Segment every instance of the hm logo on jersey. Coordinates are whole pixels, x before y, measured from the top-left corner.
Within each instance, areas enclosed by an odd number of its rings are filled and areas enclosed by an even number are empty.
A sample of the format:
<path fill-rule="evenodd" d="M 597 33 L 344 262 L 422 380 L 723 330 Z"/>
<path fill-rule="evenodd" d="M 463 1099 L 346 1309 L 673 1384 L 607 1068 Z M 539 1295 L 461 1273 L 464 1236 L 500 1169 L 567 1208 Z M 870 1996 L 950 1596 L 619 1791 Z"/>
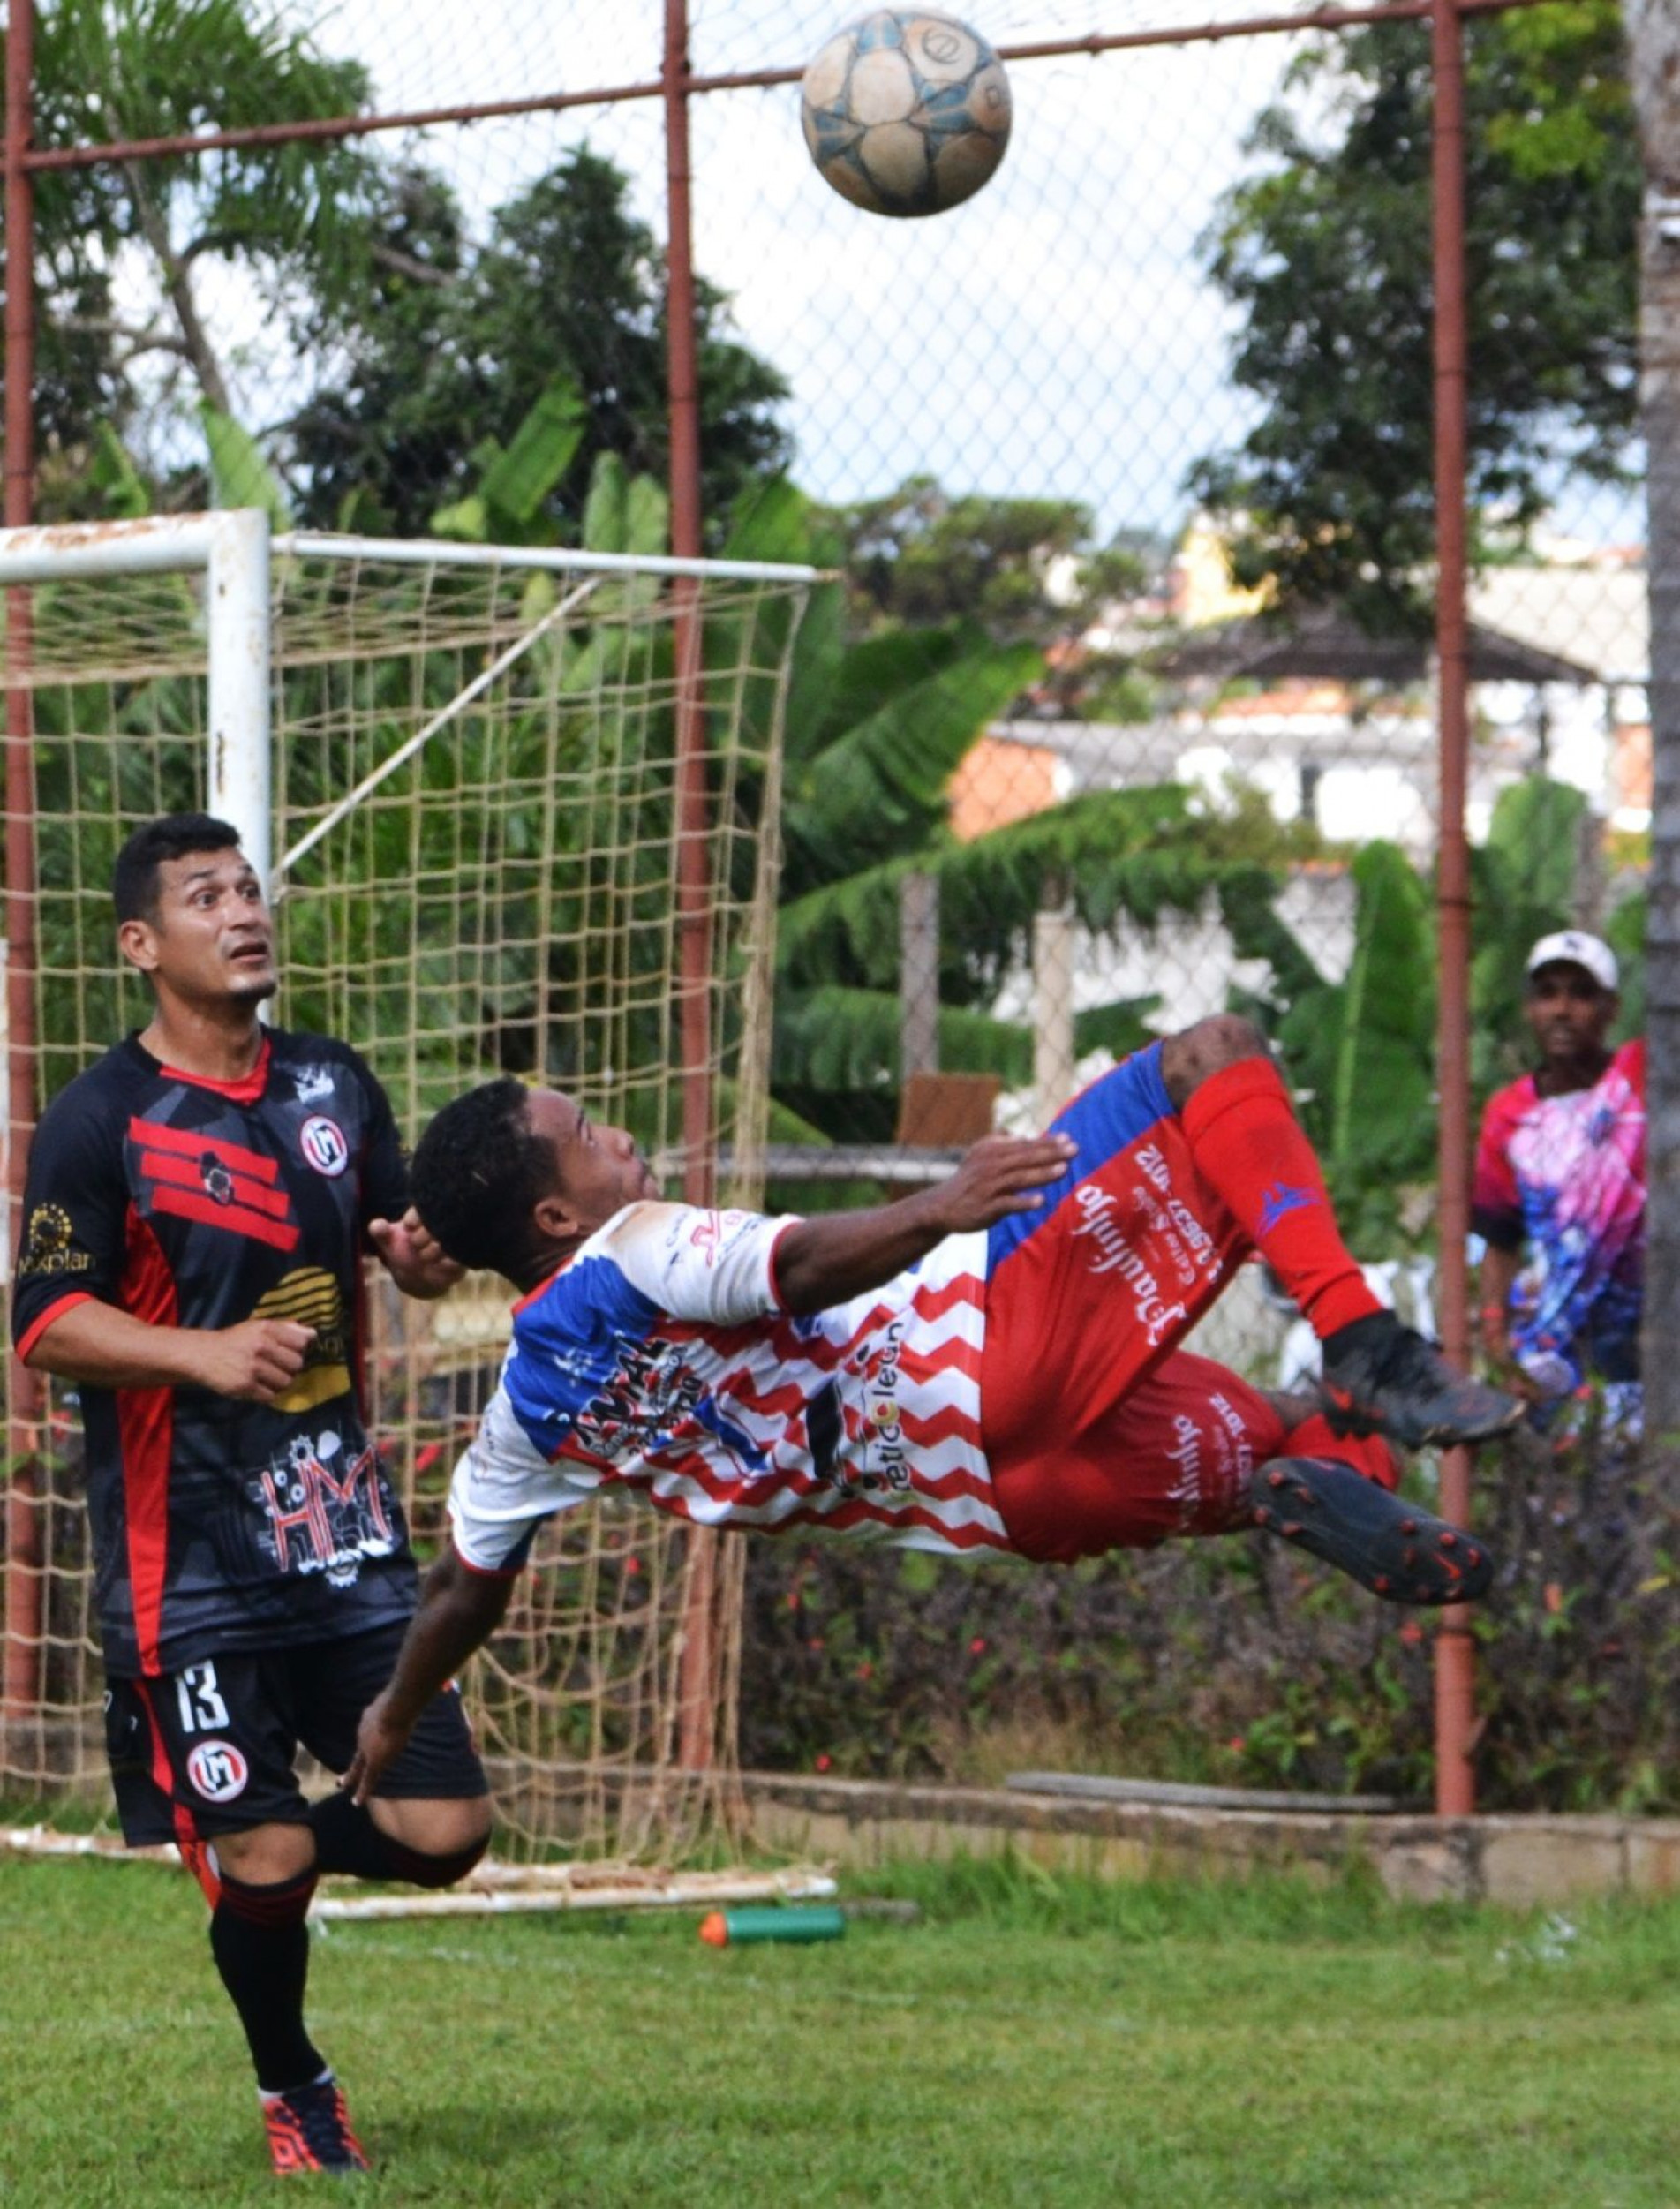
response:
<path fill-rule="evenodd" d="M 329 1461 L 343 1456 L 342 1438 L 329 1431 L 314 1437 L 298 1436 L 260 1476 L 260 1492 L 267 1509 L 272 1549 L 280 1573 L 324 1574 L 333 1586 L 349 1585 L 356 1579 L 364 1559 L 391 1555 L 397 1545 L 381 1487 L 376 1454 L 370 1445 L 348 1461 L 340 1476 L 330 1469 Z"/>

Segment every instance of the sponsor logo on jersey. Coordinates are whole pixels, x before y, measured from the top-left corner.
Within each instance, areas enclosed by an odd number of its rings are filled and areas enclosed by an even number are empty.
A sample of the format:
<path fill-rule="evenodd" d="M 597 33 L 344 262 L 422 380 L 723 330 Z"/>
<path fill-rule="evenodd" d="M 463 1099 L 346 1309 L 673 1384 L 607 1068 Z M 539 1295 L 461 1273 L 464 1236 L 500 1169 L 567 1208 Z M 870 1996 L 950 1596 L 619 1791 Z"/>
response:
<path fill-rule="evenodd" d="M 1171 1187 L 1171 1173 L 1167 1161 L 1157 1145 L 1146 1143 L 1136 1152 L 1136 1163 L 1145 1177 L 1158 1192 L 1165 1195 Z"/>
<path fill-rule="evenodd" d="M 900 1404 L 904 1320 L 896 1317 L 885 1329 L 878 1358 L 871 1362 L 867 1376 L 870 1392 L 870 1430 L 864 1438 L 863 1486 L 868 1489 L 884 1486 L 897 1490 L 908 1490 L 911 1484 L 908 1447 L 902 1428 Z"/>
<path fill-rule="evenodd" d="M 300 1065 L 290 1069 L 290 1079 L 295 1095 L 300 1103 L 308 1103 L 333 1095 L 335 1084 L 331 1067 L 316 1065 Z"/>
<path fill-rule="evenodd" d="M 1168 1210 L 1141 1185 L 1134 1185 L 1132 1193 L 1133 1209 L 1142 1223 L 1143 1232 L 1153 1236 L 1157 1245 L 1165 1252 L 1182 1286 L 1194 1285 L 1198 1278 L 1198 1269 L 1170 1219 Z"/>
<path fill-rule="evenodd" d="M 349 1164 L 350 1151 L 346 1138 L 336 1122 L 324 1115 L 314 1115 L 305 1121 L 299 1135 L 299 1146 L 305 1160 L 318 1172 L 330 1179 L 342 1175 Z"/>
<path fill-rule="evenodd" d="M 704 1393 L 704 1384 L 679 1346 L 652 1338 L 643 1343 L 622 1345 L 618 1368 L 576 1417 L 575 1432 L 577 1441 L 589 1453 L 611 1462 L 659 1445 L 691 1416 Z"/>
<path fill-rule="evenodd" d="M 290 1321 L 314 1329 L 314 1338 L 305 1353 L 304 1366 L 292 1382 L 274 1398 L 275 1408 L 283 1412 L 301 1412 L 350 1393 L 350 1353 L 342 1298 L 335 1277 L 320 1267 L 292 1269 L 256 1302 L 251 1316 Z"/>
<path fill-rule="evenodd" d="M 1191 1525 L 1202 1494 L 1202 1435 L 1199 1421 L 1190 1414 L 1180 1411 L 1173 1418 L 1173 1440 L 1165 1455 L 1179 1470 L 1168 1490 L 1169 1497 L 1179 1506 L 1181 1526 Z"/>
<path fill-rule="evenodd" d="M 258 1478 L 258 1491 L 267 1510 L 272 1549 L 279 1571 L 305 1576 L 323 1575 L 331 1586 L 349 1586 L 356 1580 L 365 1559 L 392 1555 L 397 1547 L 374 1450 L 370 1445 L 347 1460 L 341 1436 L 328 1429 L 317 1436 L 296 1436 Z M 339 1474 L 331 1470 L 335 1459 L 343 1466 Z"/>
<path fill-rule="evenodd" d="M 1240 1413 L 1222 1392 L 1216 1391 L 1209 1399 L 1211 1407 L 1224 1433 L 1220 1434 L 1222 1467 L 1229 1473 L 1233 1467 L 1236 1481 L 1245 1483 L 1253 1474 L 1254 1465 L 1252 1438 Z"/>
<path fill-rule="evenodd" d="M 714 1266 L 724 1239 L 723 1217 L 714 1210 L 704 1213 L 691 1233 L 689 1239 L 691 1246 L 702 1252 L 708 1270 Z"/>
<path fill-rule="evenodd" d="M 237 1746 L 222 1739 L 207 1739 L 195 1745 L 187 1759 L 186 1774 L 194 1790 L 207 1800 L 219 1804 L 235 1799 L 245 1791 L 250 1774 L 245 1758 Z"/>
<path fill-rule="evenodd" d="M 1088 1262 L 1092 1275 L 1117 1277 L 1129 1289 L 1138 1321 L 1145 1329 L 1151 1347 L 1158 1346 L 1173 1326 L 1183 1323 L 1187 1315 L 1183 1301 L 1168 1301 L 1151 1268 L 1128 1241 L 1115 1217 L 1116 1199 L 1111 1193 L 1089 1181 L 1079 1186 L 1074 1197 L 1083 1218 L 1073 1231 L 1074 1239 L 1090 1238 L 1096 1252 Z"/>
<path fill-rule="evenodd" d="M 29 1217 L 18 1267 L 19 1275 L 52 1276 L 80 1273 L 90 1270 L 93 1262 L 90 1254 L 72 1248 L 73 1228 L 70 1215 L 61 1205 L 48 1203 L 35 1208 Z"/>

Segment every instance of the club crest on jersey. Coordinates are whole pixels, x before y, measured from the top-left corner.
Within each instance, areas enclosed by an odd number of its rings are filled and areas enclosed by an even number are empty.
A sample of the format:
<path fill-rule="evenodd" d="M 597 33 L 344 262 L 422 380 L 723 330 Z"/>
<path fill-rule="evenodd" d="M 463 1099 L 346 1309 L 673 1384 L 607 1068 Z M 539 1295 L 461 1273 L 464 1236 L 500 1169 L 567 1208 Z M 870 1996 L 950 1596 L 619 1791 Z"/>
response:
<path fill-rule="evenodd" d="M 244 1754 L 232 1744 L 220 1739 L 207 1739 L 196 1744 L 187 1759 L 186 1774 L 195 1791 L 207 1801 L 221 1803 L 233 1800 L 244 1791 L 249 1779 L 249 1768 Z"/>
<path fill-rule="evenodd" d="M 342 1131 L 335 1120 L 324 1115 L 313 1115 L 305 1122 L 299 1135 L 299 1147 L 305 1162 L 318 1172 L 328 1178 L 336 1178 L 343 1173 L 349 1162 L 349 1146 Z"/>
<path fill-rule="evenodd" d="M 236 1189 L 231 1172 L 214 1151 L 206 1151 L 199 1160 L 200 1177 L 207 1194 L 218 1204 L 225 1207 L 234 1203 Z"/>

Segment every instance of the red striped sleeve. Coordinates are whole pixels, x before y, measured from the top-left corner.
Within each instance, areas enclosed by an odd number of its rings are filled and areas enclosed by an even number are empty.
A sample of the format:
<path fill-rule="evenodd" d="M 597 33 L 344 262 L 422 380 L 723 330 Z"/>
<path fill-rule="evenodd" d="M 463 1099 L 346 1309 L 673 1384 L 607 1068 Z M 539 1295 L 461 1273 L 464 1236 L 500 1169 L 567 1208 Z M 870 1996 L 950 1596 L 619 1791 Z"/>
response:
<path fill-rule="evenodd" d="M 26 1361 L 30 1352 L 47 1330 L 69 1309 L 82 1303 L 101 1301 L 87 1291 L 70 1291 L 57 1299 L 34 1319 L 17 1345 L 17 1354 L 20 1361 Z"/>

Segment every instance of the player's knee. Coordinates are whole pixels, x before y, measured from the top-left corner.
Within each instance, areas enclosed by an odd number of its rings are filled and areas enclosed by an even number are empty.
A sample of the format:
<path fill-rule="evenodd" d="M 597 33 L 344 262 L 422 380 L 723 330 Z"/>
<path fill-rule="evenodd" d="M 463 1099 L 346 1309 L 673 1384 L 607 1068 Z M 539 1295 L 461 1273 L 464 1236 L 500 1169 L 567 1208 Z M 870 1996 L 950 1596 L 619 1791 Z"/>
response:
<path fill-rule="evenodd" d="M 404 1805 L 410 1814 L 400 1835 L 388 1832 L 382 1836 L 394 1876 L 422 1888 L 443 1889 L 468 1874 L 485 1854 L 490 1836 L 493 1813 L 487 1797 Z"/>
<path fill-rule="evenodd" d="M 1266 1040 L 1254 1022 L 1238 1014 L 1214 1014 L 1163 1041 L 1161 1062 L 1162 1078 L 1175 1104 L 1180 1107 L 1201 1083 L 1230 1066 L 1248 1059 L 1270 1057 Z"/>
<path fill-rule="evenodd" d="M 316 1859 L 314 1839 L 306 1824 L 275 1822 L 213 1836 L 217 1871 L 223 1879 L 231 1879 L 250 1886 L 276 1886 L 314 1873 Z"/>

